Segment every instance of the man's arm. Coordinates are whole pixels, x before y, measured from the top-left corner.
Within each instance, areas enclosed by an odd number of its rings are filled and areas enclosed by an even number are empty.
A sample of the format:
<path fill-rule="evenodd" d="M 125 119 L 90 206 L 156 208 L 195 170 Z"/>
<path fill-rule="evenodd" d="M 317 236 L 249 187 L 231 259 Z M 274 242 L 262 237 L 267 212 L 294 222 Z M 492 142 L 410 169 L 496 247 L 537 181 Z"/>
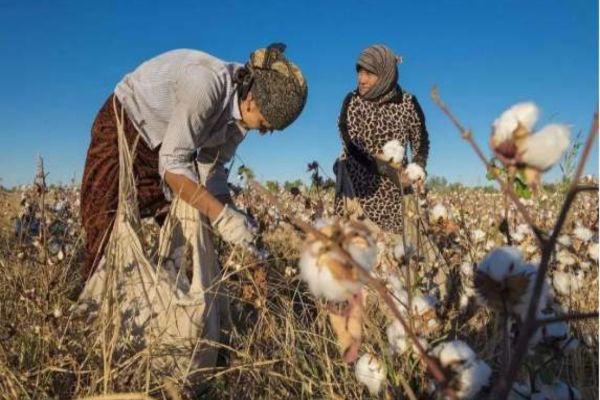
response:
<path fill-rule="evenodd" d="M 164 177 L 166 182 L 172 191 L 174 193 L 178 194 L 181 199 L 200 211 L 203 215 L 207 216 L 212 223 L 217 218 L 223 209 L 224 205 L 207 190 L 201 185 L 197 183 L 185 176 L 166 171 Z"/>

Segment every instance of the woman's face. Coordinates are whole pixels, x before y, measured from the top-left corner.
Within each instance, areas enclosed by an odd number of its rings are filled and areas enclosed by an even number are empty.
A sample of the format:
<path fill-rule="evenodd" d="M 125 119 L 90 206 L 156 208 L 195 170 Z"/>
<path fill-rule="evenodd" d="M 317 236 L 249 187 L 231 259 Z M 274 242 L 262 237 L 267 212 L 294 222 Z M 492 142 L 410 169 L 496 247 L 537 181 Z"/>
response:
<path fill-rule="evenodd" d="M 366 94 L 376 83 L 378 79 L 378 76 L 371 72 L 363 68 L 359 68 L 357 75 L 358 87 L 359 94 L 362 96 Z"/>

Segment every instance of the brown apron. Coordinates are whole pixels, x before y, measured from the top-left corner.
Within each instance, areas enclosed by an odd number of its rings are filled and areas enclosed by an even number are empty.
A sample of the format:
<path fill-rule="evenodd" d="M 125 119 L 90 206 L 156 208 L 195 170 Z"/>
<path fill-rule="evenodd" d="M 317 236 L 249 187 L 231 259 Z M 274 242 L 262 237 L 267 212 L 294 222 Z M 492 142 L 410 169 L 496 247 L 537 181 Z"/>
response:
<path fill-rule="evenodd" d="M 84 278 L 89 277 L 95 269 L 102 255 L 113 224 L 118 204 L 119 174 L 119 156 L 116 120 L 114 112 L 113 99 L 114 95 L 110 95 L 96 116 L 91 132 L 91 143 L 88 150 L 81 187 L 81 213 L 83 227 L 86 233 L 85 258 L 81 273 Z M 130 148 L 134 149 L 133 172 L 136 186 L 140 217 L 155 217 L 161 225 L 167 212 L 168 202 L 164 196 L 158 171 L 158 157 L 159 147 L 153 150 L 149 148 L 125 114 L 124 125 L 125 134 Z M 118 109 L 122 106 L 115 96 Z"/>

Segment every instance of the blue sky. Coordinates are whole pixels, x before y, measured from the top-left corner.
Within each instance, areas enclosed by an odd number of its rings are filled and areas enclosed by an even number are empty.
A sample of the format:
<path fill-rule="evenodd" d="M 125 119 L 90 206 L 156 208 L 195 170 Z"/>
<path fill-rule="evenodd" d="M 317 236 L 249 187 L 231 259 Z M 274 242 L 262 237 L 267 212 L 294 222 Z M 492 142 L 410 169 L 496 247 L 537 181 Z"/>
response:
<path fill-rule="evenodd" d="M 594 0 L 478 1 L 305 1 L 301 2 L 257 1 L 53 1 L 0 0 L 0 150 L 0 178 L 6 187 L 32 181 L 38 153 L 43 155 L 51 182 L 80 179 L 94 116 L 121 77 L 146 59 L 173 48 L 197 48 L 227 60 L 244 62 L 252 50 L 278 40 L 288 44 L 287 55 L 303 69 L 309 84 L 309 98 L 303 114 L 288 130 L 264 137 L 252 132 L 237 151 L 241 159 L 262 179 L 307 179 L 306 164 L 317 159 L 328 172 L 341 146 L 335 123 L 343 97 L 355 87 L 355 60 L 363 48 L 375 43 L 385 43 L 405 58 L 400 68 L 400 85 L 417 96 L 426 115 L 431 144 L 428 173 L 471 184 L 484 183 L 484 172 L 479 160 L 429 98 L 432 85 L 438 85 L 442 97 L 466 126 L 472 128 L 479 143 L 486 145 L 492 121 L 508 106 L 527 99 L 536 102 L 542 111 L 539 126 L 550 121 L 571 124 L 573 134 L 581 130 L 587 134 L 598 99 L 598 2 Z M 586 172 L 598 174 L 597 143 Z M 554 180 L 561 172 L 554 168 L 547 177 Z"/>

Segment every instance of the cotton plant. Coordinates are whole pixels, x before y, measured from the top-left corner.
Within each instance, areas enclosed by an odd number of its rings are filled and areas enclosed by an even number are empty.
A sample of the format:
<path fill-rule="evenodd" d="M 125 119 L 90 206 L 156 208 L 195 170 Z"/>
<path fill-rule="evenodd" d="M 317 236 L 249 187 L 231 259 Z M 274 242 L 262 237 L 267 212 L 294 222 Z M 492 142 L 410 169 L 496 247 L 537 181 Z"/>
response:
<path fill-rule="evenodd" d="M 554 288 L 559 295 L 568 297 L 579 292 L 585 285 L 584 271 L 578 270 L 572 273 L 568 271 L 556 271 L 553 273 L 552 282 Z"/>
<path fill-rule="evenodd" d="M 449 218 L 449 213 L 445 205 L 441 204 L 442 203 L 438 203 L 431 208 L 430 215 L 430 221 L 435 224 L 441 223 Z"/>
<path fill-rule="evenodd" d="M 430 295 L 424 294 L 419 294 L 411 298 L 411 303 L 410 303 L 412 319 L 416 330 L 422 335 L 427 336 L 437 331 L 440 327 L 440 323 L 437 314 L 437 307 L 439 303 L 437 299 Z"/>
<path fill-rule="evenodd" d="M 378 395 L 385 386 L 386 382 L 386 372 L 385 367 L 381 359 L 377 355 L 370 353 L 365 353 L 358 360 L 355 367 L 355 374 L 358 382 L 366 386 L 370 394 L 374 396 Z"/>
<path fill-rule="evenodd" d="M 474 243 L 481 243 L 485 240 L 486 236 L 485 232 L 480 229 L 474 229 L 470 234 L 470 236 Z"/>
<path fill-rule="evenodd" d="M 523 321 L 533 292 L 534 281 L 537 273 L 537 268 L 523 260 L 522 254 L 517 248 L 505 246 L 493 250 L 478 266 L 475 278 L 475 285 L 480 301 L 492 308 L 500 312 L 506 311 Z M 541 300 L 538 305 L 538 312 L 546 306 L 548 291 L 548 284 L 544 283 Z"/>
<path fill-rule="evenodd" d="M 397 275 L 390 275 L 387 280 L 390 292 L 399 310 L 407 320 L 410 319 L 413 324 L 415 332 L 422 336 L 428 336 L 435 332 L 440 328 L 440 324 L 437 313 L 437 309 L 439 305 L 439 301 L 434 297 L 428 294 L 423 294 L 417 293 L 409 297 L 408 290 Z"/>
<path fill-rule="evenodd" d="M 412 242 L 405 240 L 400 239 L 395 245 L 393 249 L 393 253 L 394 257 L 398 262 L 403 263 L 415 254 L 416 250 L 416 246 Z"/>
<path fill-rule="evenodd" d="M 465 342 L 458 340 L 443 342 L 439 344 L 431 350 L 430 354 L 438 360 L 440 365 L 446 373 L 449 381 L 448 384 L 455 394 L 458 399 L 474 399 L 484 388 L 489 387 L 492 370 L 483 360 L 479 359 L 474 351 Z"/>
<path fill-rule="evenodd" d="M 363 284 L 360 280 L 357 271 L 339 251 L 329 243 L 309 234 L 304 244 L 299 263 L 301 278 L 307 283 L 310 290 L 316 297 L 321 297 L 327 300 L 337 302 L 347 301 L 359 292 Z M 355 222 L 344 222 L 337 220 L 320 222 L 319 232 L 331 240 L 335 240 L 337 245 L 348 253 L 357 264 L 367 272 L 372 270 L 375 265 L 377 257 L 377 249 L 375 241 L 368 229 L 362 224 Z"/>
<path fill-rule="evenodd" d="M 346 306 L 340 314 L 332 312 L 328 314 L 332 327 L 338 338 L 338 343 L 346 362 L 353 362 L 358 356 L 358 352 L 362 339 L 362 320 L 363 316 L 362 291 L 363 284 L 360 273 L 349 259 L 343 254 L 342 250 L 367 274 L 372 271 L 377 261 L 377 247 L 374 237 L 365 225 L 356 221 L 345 221 L 336 219 L 318 221 L 315 226 L 319 234 L 309 233 L 303 245 L 299 262 L 300 276 L 302 280 L 306 282 L 312 294 L 331 302 L 345 302 Z"/>
<path fill-rule="evenodd" d="M 464 261 L 459 268 L 459 273 L 461 278 L 462 284 L 461 292 L 459 300 L 459 309 L 462 313 L 467 310 L 472 299 L 475 298 L 477 293 L 474 286 L 475 266 L 469 261 Z"/>
<path fill-rule="evenodd" d="M 400 141 L 396 139 L 394 139 L 385 143 L 382 149 L 382 158 L 387 161 L 395 165 L 400 165 L 400 164 L 404 158 L 405 153 L 405 149 L 402 145 Z"/>
<path fill-rule="evenodd" d="M 530 236 L 532 232 L 530 227 L 526 224 L 519 224 L 515 229 L 515 230 L 512 234 L 512 239 L 519 243 L 523 242 L 525 240 Z"/>
<path fill-rule="evenodd" d="M 579 223 L 573 231 L 573 234 L 574 238 L 583 242 L 586 243 L 592 240 L 593 236 L 593 232 L 591 230 L 580 224 Z"/>
<path fill-rule="evenodd" d="M 421 183 L 425 181 L 426 174 L 424 169 L 419 165 L 415 163 L 409 163 L 405 168 L 404 172 L 411 184 L 416 184 Z"/>
<path fill-rule="evenodd" d="M 490 145 L 498 158 L 506 164 L 523 168 L 525 179 L 529 184 L 539 184 L 539 174 L 548 170 L 558 162 L 570 144 L 570 128 L 563 124 L 549 124 L 534 133 L 533 128 L 539 117 L 539 108 L 531 102 L 517 103 L 505 111 L 492 123 L 492 134 L 490 140 Z"/>

